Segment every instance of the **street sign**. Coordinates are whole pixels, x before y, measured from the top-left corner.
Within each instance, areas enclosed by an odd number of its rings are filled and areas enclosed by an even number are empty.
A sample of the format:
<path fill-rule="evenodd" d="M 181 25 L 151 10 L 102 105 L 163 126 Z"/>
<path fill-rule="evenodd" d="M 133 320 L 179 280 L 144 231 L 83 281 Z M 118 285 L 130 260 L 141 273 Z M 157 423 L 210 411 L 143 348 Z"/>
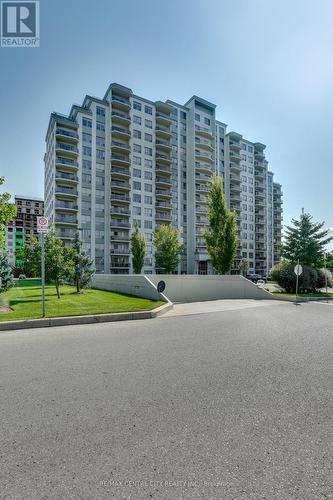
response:
<path fill-rule="evenodd" d="M 159 293 L 163 293 L 166 287 L 166 286 L 165 282 L 161 280 L 158 284 L 157 287 L 157 289 Z"/>
<path fill-rule="evenodd" d="M 295 272 L 296 276 L 300 276 L 302 273 L 303 269 L 301 265 L 299 264 L 297 264 L 294 269 L 294 274 Z"/>
<path fill-rule="evenodd" d="M 37 232 L 40 233 L 47 233 L 49 229 L 48 224 L 48 218 L 43 216 L 39 216 L 41 217 L 37 217 Z"/>

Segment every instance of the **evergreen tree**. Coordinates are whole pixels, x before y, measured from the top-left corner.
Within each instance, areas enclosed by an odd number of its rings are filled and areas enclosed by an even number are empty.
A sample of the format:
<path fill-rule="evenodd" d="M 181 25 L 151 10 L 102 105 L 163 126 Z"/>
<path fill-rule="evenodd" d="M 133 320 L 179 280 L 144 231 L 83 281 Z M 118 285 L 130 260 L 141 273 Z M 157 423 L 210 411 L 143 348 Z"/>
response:
<path fill-rule="evenodd" d="M 156 268 L 169 274 L 175 271 L 180 261 L 180 255 L 183 250 L 183 246 L 180 241 L 178 230 L 169 225 L 162 224 L 160 227 L 155 230 L 154 234 L 155 256 L 155 262 Z"/>
<path fill-rule="evenodd" d="M 286 226 L 285 242 L 282 246 L 282 256 L 294 264 L 299 260 L 301 264 L 313 267 L 317 269 L 323 267 L 325 247 L 333 238 L 333 237 L 328 237 L 329 230 L 323 229 L 325 223 L 315 223 L 312 221 L 313 217 L 309 214 L 303 213 L 298 220 L 296 219 L 292 219 L 293 226 Z"/>
<path fill-rule="evenodd" d="M 93 260 L 83 251 L 82 246 L 82 242 L 80 239 L 79 234 L 77 231 L 73 244 L 73 251 L 71 256 L 73 260 L 73 279 L 78 293 L 84 288 L 88 286 L 95 271 L 93 267 Z"/>
<path fill-rule="evenodd" d="M 4 234 L 5 227 L 11 219 L 12 220 L 16 215 L 16 208 L 14 204 L 10 203 L 11 195 L 6 192 L 1 194 L 0 195 L 0 249 L 3 249 L 5 246 L 5 232 Z M 4 184 L 4 177 L 0 177 L 0 186 Z"/>
<path fill-rule="evenodd" d="M 144 264 L 144 260 L 146 252 L 146 242 L 143 235 L 140 231 L 138 225 L 135 225 L 134 231 L 131 237 L 131 248 L 133 268 L 135 274 L 140 274 Z"/>
<path fill-rule="evenodd" d="M 13 278 L 12 269 L 8 262 L 8 258 L 6 252 L 4 251 L 0 251 L 0 293 L 4 292 L 10 289 L 10 288 L 14 286 L 14 282 Z"/>
<path fill-rule="evenodd" d="M 207 248 L 214 270 L 219 274 L 224 274 L 229 273 L 236 256 L 238 245 L 238 233 L 237 228 L 236 213 L 231 211 L 227 208 L 224 196 L 221 177 L 216 177 L 212 179 L 212 184 L 209 196 L 209 209 L 208 216 L 210 225 L 204 236 L 207 244 Z"/>

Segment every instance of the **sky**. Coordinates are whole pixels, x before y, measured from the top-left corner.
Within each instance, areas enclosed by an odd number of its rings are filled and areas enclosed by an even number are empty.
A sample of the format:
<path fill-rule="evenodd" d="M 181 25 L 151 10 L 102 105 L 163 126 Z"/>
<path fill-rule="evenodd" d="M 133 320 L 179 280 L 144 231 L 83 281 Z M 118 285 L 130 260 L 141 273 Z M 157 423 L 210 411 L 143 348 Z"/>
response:
<path fill-rule="evenodd" d="M 266 144 L 266 156 L 277 181 L 283 185 L 284 223 L 289 225 L 291 218 L 299 216 L 302 208 L 333 229 L 333 211 L 332 204 L 333 174 L 331 152 L 331 141 L 333 130 L 333 2 L 329 0 L 273 0 L 94 0 L 40 0 L 40 48 L 0 48 L 0 175 L 6 178 L 5 189 L 13 194 L 42 197 L 45 139 L 50 113 L 54 111 L 68 114 L 73 103 L 81 104 L 86 93 L 102 98 L 110 82 L 117 82 L 129 87 L 137 94 L 155 100 L 170 99 L 184 104 L 194 93 L 217 105 L 216 117 L 229 125 L 227 129 L 242 133 L 245 138 Z"/>

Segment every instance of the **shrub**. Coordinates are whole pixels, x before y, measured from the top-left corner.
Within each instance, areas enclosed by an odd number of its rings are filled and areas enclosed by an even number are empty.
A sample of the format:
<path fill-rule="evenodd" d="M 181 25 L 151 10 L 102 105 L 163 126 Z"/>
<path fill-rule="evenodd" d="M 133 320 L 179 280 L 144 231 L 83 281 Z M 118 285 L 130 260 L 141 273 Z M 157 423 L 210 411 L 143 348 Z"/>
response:
<path fill-rule="evenodd" d="M 286 261 L 283 261 L 273 267 L 271 271 L 271 279 L 275 281 L 283 288 L 289 293 L 295 293 L 296 287 L 296 276 L 294 270 L 295 265 L 290 263 Z M 308 266 L 303 266 L 303 271 L 299 278 L 299 292 L 302 293 L 315 292 L 318 287 L 319 289 L 318 271 Z"/>
<path fill-rule="evenodd" d="M 332 274 L 329 270 L 325 269 L 319 269 L 318 271 L 317 269 L 318 277 L 317 284 L 317 288 L 324 288 L 326 285 L 326 275 L 327 277 L 327 285 L 328 287 L 332 287 L 333 283 Z"/>

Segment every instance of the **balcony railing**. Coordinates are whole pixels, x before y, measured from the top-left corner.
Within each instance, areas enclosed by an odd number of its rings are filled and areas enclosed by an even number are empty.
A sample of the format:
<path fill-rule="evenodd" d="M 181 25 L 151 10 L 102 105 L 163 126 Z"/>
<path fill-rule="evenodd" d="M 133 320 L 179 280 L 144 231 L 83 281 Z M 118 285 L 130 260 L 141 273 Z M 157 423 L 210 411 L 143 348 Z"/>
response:
<path fill-rule="evenodd" d="M 130 121 L 130 116 L 129 114 L 121 113 L 120 113 L 116 111 L 112 111 L 111 115 L 114 116 L 122 118 Z"/>

